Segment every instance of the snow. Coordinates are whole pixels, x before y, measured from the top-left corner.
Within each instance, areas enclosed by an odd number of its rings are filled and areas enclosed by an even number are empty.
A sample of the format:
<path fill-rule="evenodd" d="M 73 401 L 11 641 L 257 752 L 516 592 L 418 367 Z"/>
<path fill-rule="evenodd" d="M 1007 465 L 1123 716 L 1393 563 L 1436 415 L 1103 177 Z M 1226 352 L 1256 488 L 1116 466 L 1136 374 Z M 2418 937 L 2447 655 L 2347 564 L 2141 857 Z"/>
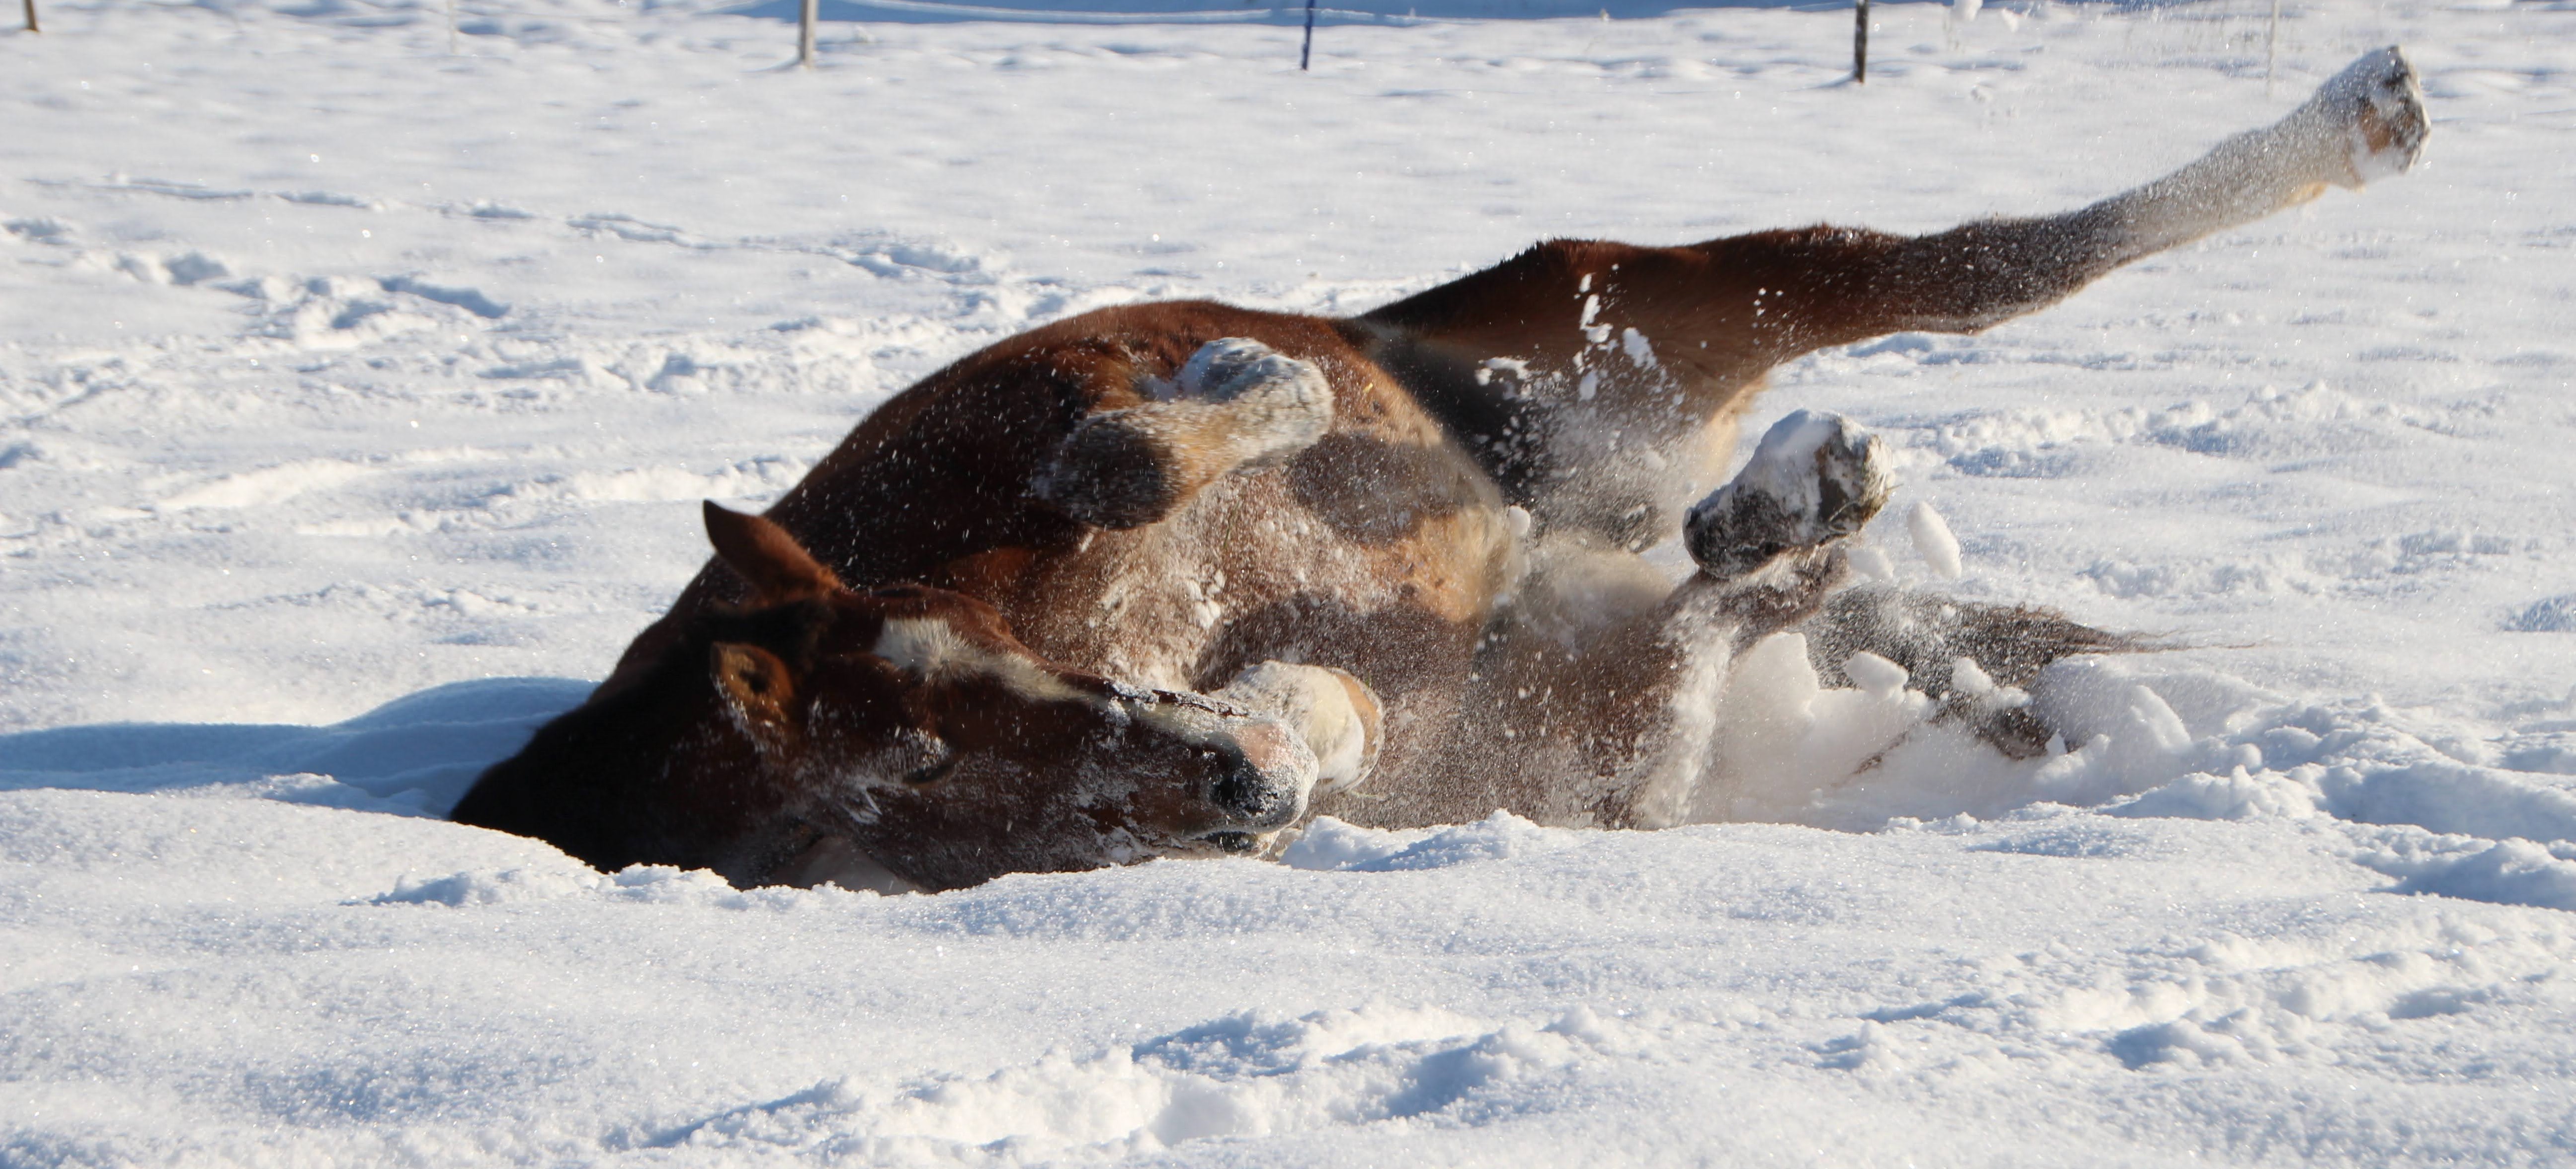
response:
<path fill-rule="evenodd" d="M 1300 12 L 1155 2 L 993 21 L 910 0 L 827 6 L 820 69 L 792 71 L 793 31 L 767 9 L 529 0 L 412 1 L 45 2 L 45 35 L 0 37 L 0 1163 L 1033 1163 L 2550 1164 L 2576 1157 L 2576 524 L 2571 271 L 2576 16 L 2561 2 L 2287 4 L 2277 80 L 2265 82 L 2262 5 L 1997 6 L 2002 22 L 1932 4 L 1879 6 L 1870 84 L 1849 86 L 1847 11 L 1459 1 L 1326 20 L 1310 75 L 1294 69 Z M 2286 110 L 2354 55 L 2399 41 L 2422 70 L 2436 130 L 2423 168 L 2138 264 L 2052 310 L 1975 337 L 1897 335 L 1782 368 L 1744 433 L 1802 409 L 1847 412 L 1885 442 L 1901 486 L 1856 561 L 1871 576 L 2160 636 L 2176 649 L 2069 664 L 2028 694 L 1952 670 L 1967 701 L 2037 703 L 2066 734 L 2041 758 L 2006 765 L 1960 737 L 1891 661 L 1828 688 L 1787 640 L 1750 647 L 1721 708 L 1728 823 L 1610 834 L 1491 819 L 1397 834 L 1321 822 L 1280 857 L 1015 877 L 939 897 L 730 888 L 703 872 L 593 873 L 546 846 L 435 820 L 479 770 L 581 694 L 704 558 L 695 501 L 774 498 L 887 393 L 980 344 L 1095 305 L 1186 295 L 1321 312 L 1360 310 L 1558 234 L 1669 242 L 1824 219 L 1903 231 L 2072 206 L 2146 179 Z"/>
<path fill-rule="evenodd" d="M 1907 513 L 1907 529 L 1914 548 L 1935 576 L 1950 580 L 1958 579 L 1963 573 L 1960 544 L 1952 529 L 1928 499 L 1917 499 Z"/>

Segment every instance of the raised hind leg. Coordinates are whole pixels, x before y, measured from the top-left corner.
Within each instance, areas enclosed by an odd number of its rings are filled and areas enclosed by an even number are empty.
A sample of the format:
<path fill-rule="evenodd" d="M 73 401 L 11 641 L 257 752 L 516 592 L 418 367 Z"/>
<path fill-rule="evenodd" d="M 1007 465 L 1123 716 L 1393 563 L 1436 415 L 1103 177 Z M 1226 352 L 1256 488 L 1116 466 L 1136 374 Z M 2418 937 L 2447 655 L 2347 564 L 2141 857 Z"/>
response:
<path fill-rule="evenodd" d="M 1585 402 L 1637 394 L 1637 383 L 1651 383 L 1657 405 L 1668 391 L 1729 393 L 1774 363 L 1817 349 L 1902 330 L 1974 331 L 2053 303 L 2124 263 L 2308 201 L 2330 186 L 2352 187 L 2411 168 L 2430 133 L 2414 71 L 2397 48 L 2369 52 L 2324 84 L 2310 100 L 2271 126 L 2236 135 L 2176 172 L 2078 210 L 2047 216 L 1987 219 L 1919 237 L 1831 227 L 1769 231 L 1676 247 L 1643 247 L 1602 241 L 1552 240 L 1504 263 L 1374 311 L 1357 319 L 1400 375 L 1439 383 L 1434 396 L 1483 385 L 1491 398 L 1525 390 Z M 1504 426 L 1510 412 L 1497 407 L 1491 419 L 1460 414 L 1469 425 Z"/>
<path fill-rule="evenodd" d="M 1315 364 L 1286 356 L 1255 340 L 1228 337 L 1203 345 L 1169 382 L 1147 386 L 1150 401 L 1090 415 L 1080 422 L 1041 471 L 1033 487 L 1037 497 L 1072 518 L 1101 528 L 1133 528 L 1161 520 L 1218 477 L 1244 467 L 1265 465 L 1311 446 L 1330 428 L 1334 395 Z"/>
<path fill-rule="evenodd" d="M 1766 279 L 1767 348 L 1783 357 L 1902 330 L 1973 332 L 2056 302 L 2118 266 L 2314 199 L 2330 186 L 2358 188 L 2371 179 L 2402 173 L 2418 159 L 2430 129 L 2413 68 L 2393 46 L 2366 54 L 2322 86 L 2310 100 L 2273 125 L 2231 137 L 2191 164 L 2152 182 L 2063 215 L 1977 221 L 1939 233 L 1911 238 L 1856 232 L 1779 233 L 1783 260 Z"/>
<path fill-rule="evenodd" d="M 1596 241 L 1552 240 L 1494 267 L 1373 311 L 1349 323 L 1357 340 L 1443 421 L 1507 492 L 1549 527 L 1581 529 L 1622 547 L 1645 547 L 1671 534 L 1679 513 L 1734 451 L 1733 420 L 1769 368 L 1807 352 L 1905 330 L 1973 332 L 2059 301 L 2122 264 L 2303 202 L 2330 186 L 2352 187 L 2412 166 L 2429 130 L 2412 69 L 2394 47 L 2366 54 L 2277 124 L 2227 139 L 2198 161 L 2145 185 L 2062 215 L 1982 220 L 1920 237 L 1827 226 L 1763 232 L 1672 248 Z"/>

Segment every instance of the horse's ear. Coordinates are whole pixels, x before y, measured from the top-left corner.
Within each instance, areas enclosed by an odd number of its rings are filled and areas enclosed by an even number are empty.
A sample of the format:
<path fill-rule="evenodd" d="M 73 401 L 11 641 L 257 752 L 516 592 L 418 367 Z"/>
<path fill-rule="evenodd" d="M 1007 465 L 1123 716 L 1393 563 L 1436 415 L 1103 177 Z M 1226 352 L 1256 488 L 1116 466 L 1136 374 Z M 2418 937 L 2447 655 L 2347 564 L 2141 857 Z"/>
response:
<path fill-rule="evenodd" d="M 705 526 L 718 558 L 750 585 L 759 604 L 775 604 L 830 596 L 843 588 L 832 570 L 819 563 L 780 526 L 762 516 L 733 512 L 707 500 L 703 506 Z"/>

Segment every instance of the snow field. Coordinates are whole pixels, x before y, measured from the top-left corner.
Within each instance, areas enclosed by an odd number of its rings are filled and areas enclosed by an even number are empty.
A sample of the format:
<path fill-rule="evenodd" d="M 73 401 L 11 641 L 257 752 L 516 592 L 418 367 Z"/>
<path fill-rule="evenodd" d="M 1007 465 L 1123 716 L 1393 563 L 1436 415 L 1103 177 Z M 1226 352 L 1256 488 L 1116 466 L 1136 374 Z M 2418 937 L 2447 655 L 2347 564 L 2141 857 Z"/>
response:
<path fill-rule="evenodd" d="M 452 54 L 444 5 L 47 3 L 47 35 L 0 40 L 0 1159 L 0 1163 L 1039 1163 L 2559 1164 L 2575 1149 L 2576 651 L 2571 553 L 2571 17 L 2561 5 L 2292 4 L 2272 94 L 2246 7 L 1886 6 L 1866 92 L 1843 86 L 1849 15 L 1766 9 L 1327 28 L 1302 78 L 1290 27 L 954 23 L 886 7 L 826 29 L 822 69 L 793 74 L 783 25 L 694 5 L 464 4 Z M 1213 862 L 1010 879 L 934 899 L 728 888 L 700 873 L 591 873 L 544 846 L 427 819 L 596 676 L 704 558 L 695 499 L 756 505 L 787 487 L 885 394 L 977 345 L 1086 307 L 1156 296 L 1350 312 L 1563 233 L 1666 242 L 1824 219 L 1905 231 L 2075 205 L 2152 176 L 2283 110 L 2358 51 L 2396 40 L 2422 68 L 2437 127 L 2425 170 L 2146 261 L 2050 311 L 1973 338 L 1898 335 L 1784 367 L 1745 433 L 1799 407 L 1851 413 L 1888 443 L 1902 482 L 1866 553 L 1880 576 L 2167 636 L 2189 649 L 2067 666 L 2033 697 L 2073 732 L 2046 758 L 2008 765 L 1948 735 L 1907 679 L 1860 666 L 1832 690 L 1785 641 L 1755 648 L 1719 720 L 1736 746 L 1702 810 L 1748 822 L 1616 835 L 1489 821 L 1407 834 L 1320 823 L 1275 863 Z"/>
<path fill-rule="evenodd" d="M 40 840 L 58 854 L 16 886 L 30 948 L 11 989 L 13 1046 L 97 1081 L 20 1084 L 11 1155 L 30 1162 L 293 1159 L 1016 1162 L 1069 1158 L 1342 1160 L 1391 1154 L 1467 1164 L 1594 1146 L 1617 1160 L 1962 1160 L 2548 1160 L 2564 1133 L 2566 915 L 2380 892 L 2337 833 L 2288 819 L 2229 825 L 2044 811 L 1985 826 L 1857 835 L 1747 824 L 1616 835 L 1543 829 L 1504 817 L 1409 838 L 1325 824 L 1289 864 L 1161 864 L 1100 880 L 1019 876 L 939 899 L 728 888 L 707 875 L 640 869 L 603 878 L 532 844 L 381 815 L 328 829 L 337 857 L 279 856 L 273 846 L 341 813 L 215 798 L 185 825 L 137 823 L 119 796 L 53 790 L 8 797 L 13 862 Z M 116 936 L 192 939 L 156 961 L 108 942 Z M 422 861 L 474 867 L 427 881 L 397 875 Z"/>

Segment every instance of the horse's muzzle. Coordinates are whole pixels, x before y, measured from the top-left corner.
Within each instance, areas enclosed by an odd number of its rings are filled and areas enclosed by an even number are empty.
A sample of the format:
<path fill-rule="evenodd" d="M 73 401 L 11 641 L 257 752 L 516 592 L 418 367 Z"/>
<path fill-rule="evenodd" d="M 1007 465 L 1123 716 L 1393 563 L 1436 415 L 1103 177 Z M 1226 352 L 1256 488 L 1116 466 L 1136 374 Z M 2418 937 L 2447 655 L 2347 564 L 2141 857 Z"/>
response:
<path fill-rule="evenodd" d="M 1208 800 L 1233 822 L 1200 838 L 1223 849 L 1227 842 L 1216 838 L 1232 834 L 1263 834 L 1286 827 L 1304 813 L 1317 775 L 1317 761 L 1304 739 L 1285 724 L 1274 719 L 1258 718 L 1235 722 L 1229 727 L 1232 750 L 1220 749 L 1221 768 L 1209 787 Z"/>

